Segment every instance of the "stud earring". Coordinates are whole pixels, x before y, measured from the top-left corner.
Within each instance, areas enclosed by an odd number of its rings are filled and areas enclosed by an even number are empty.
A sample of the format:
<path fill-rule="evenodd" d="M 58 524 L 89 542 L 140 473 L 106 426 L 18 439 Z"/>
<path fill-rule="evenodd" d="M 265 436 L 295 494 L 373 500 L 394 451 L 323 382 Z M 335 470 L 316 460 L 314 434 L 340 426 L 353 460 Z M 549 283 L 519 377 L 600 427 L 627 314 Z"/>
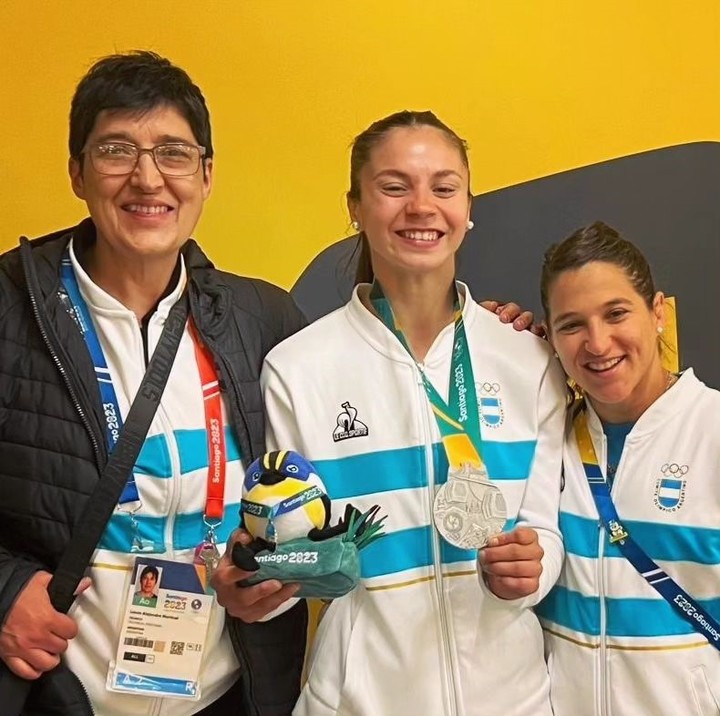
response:
<path fill-rule="evenodd" d="M 662 334 L 664 331 L 664 330 L 663 326 L 658 326 L 657 328 L 657 332 L 658 334 Z"/>
<path fill-rule="evenodd" d="M 354 220 L 351 223 L 352 228 L 356 231 L 358 231 L 360 227 L 359 222 Z"/>
<path fill-rule="evenodd" d="M 469 231 L 474 228 L 474 223 L 472 220 L 468 220 L 466 228 Z"/>

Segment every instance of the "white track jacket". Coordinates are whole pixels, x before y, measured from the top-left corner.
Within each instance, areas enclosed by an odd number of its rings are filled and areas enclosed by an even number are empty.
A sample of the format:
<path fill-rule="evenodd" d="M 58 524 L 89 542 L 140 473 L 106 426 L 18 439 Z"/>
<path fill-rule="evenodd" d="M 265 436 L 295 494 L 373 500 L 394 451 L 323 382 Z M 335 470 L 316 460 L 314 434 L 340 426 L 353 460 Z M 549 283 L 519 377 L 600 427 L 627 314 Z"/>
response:
<path fill-rule="evenodd" d="M 433 526 L 432 506 L 437 487 L 447 480 L 448 463 L 416 364 L 395 336 L 363 306 L 356 291 L 350 303 L 280 344 L 266 358 L 263 377 L 271 449 L 296 449 L 314 462 L 333 500 L 333 516 L 338 519 L 349 501 L 363 511 L 378 503 L 386 517 L 385 536 L 361 552 L 362 582 L 350 595 L 334 601 L 319 628 L 310 662 L 308 680 L 294 714 L 306 716 L 550 716 L 549 686 L 539 622 L 529 607 L 548 591 L 558 574 L 563 554 L 557 525 L 565 396 L 564 377 L 547 344 L 528 333 L 518 333 L 475 304 L 465 287 L 464 318 L 480 407 L 484 456 L 490 477 L 501 487 L 508 505 L 508 529 L 521 521 L 536 528 L 546 555 L 540 593 L 516 602 L 499 601 L 485 589 L 478 575 L 477 552 L 460 550 L 443 541 Z M 439 334 L 422 366 L 439 393 L 447 400 L 453 337 L 452 324 Z"/>
<path fill-rule="evenodd" d="M 720 653 L 692 628 L 628 562 L 599 526 L 597 511 L 582 466 L 573 433 L 569 430 L 565 448 L 560 523 L 567 555 L 559 582 L 539 608 L 545 631 L 555 716 L 720 716 Z M 626 439 L 611 494 L 622 522 L 647 554 L 708 611 L 720 620 L 720 393 L 705 386 L 689 370 L 641 416 Z M 606 462 L 606 443 L 598 417 L 589 407 L 588 424 L 602 470 Z"/>

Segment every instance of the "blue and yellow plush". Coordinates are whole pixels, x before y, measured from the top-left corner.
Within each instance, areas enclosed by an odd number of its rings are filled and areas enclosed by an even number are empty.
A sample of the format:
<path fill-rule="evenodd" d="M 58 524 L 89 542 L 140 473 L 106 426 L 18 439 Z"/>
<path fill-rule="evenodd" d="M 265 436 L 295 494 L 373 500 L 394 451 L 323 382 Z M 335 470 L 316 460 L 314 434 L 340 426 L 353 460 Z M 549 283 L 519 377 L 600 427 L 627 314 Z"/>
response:
<path fill-rule="evenodd" d="M 334 525 L 330 525 L 330 500 L 320 477 L 311 463 L 302 456 L 292 451 L 277 451 L 266 454 L 252 463 L 246 472 L 241 505 L 241 523 L 253 538 L 251 543 L 234 542 L 231 557 L 236 566 L 251 574 L 240 584 L 246 586 L 268 579 L 278 579 L 285 583 L 300 583 L 297 596 L 331 598 L 342 596 L 356 586 L 360 577 L 359 551 L 380 537 L 384 518 L 378 517 L 379 507 L 375 505 L 363 513 L 348 503 L 342 518 Z"/>
<path fill-rule="evenodd" d="M 298 453 L 286 450 L 267 453 L 253 462 L 247 471 L 243 485 L 242 506 L 243 527 L 255 538 L 278 544 L 306 536 L 313 529 L 322 530 L 328 527 L 330 519 L 330 502 L 324 484 L 311 463 Z"/>

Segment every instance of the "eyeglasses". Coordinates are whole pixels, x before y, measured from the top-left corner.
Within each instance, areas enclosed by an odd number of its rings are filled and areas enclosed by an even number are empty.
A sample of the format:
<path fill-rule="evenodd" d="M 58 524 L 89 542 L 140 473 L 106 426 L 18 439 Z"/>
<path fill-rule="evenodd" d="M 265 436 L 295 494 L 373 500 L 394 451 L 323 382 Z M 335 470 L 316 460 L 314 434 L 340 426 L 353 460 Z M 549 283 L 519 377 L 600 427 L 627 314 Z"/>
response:
<path fill-rule="evenodd" d="M 109 175 L 126 175 L 132 173 L 137 166 L 140 156 L 145 153 L 152 155 L 155 164 L 159 172 L 166 176 L 179 177 L 194 175 L 198 170 L 206 151 L 204 147 L 180 143 L 161 144 L 150 148 L 141 148 L 133 144 L 114 142 L 90 145 L 85 153 L 89 156 L 93 167 L 98 173 Z"/>

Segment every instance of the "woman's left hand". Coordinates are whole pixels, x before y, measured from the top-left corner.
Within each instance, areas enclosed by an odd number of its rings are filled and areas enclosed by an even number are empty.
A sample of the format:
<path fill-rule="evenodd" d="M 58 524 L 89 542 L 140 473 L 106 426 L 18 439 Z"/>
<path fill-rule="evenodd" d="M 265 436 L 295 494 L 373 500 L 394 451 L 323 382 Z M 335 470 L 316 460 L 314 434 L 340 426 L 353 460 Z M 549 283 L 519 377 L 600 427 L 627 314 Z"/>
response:
<path fill-rule="evenodd" d="M 544 552 L 539 543 L 537 532 L 530 527 L 519 527 L 510 532 L 502 533 L 491 539 L 487 546 L 479 551 L 479 561 L 485 582 L 490 590 L 499 598 L 510 600 L 527 597 L 538 590 L 540 577 L 543 568 L 541 562 Z"/>

